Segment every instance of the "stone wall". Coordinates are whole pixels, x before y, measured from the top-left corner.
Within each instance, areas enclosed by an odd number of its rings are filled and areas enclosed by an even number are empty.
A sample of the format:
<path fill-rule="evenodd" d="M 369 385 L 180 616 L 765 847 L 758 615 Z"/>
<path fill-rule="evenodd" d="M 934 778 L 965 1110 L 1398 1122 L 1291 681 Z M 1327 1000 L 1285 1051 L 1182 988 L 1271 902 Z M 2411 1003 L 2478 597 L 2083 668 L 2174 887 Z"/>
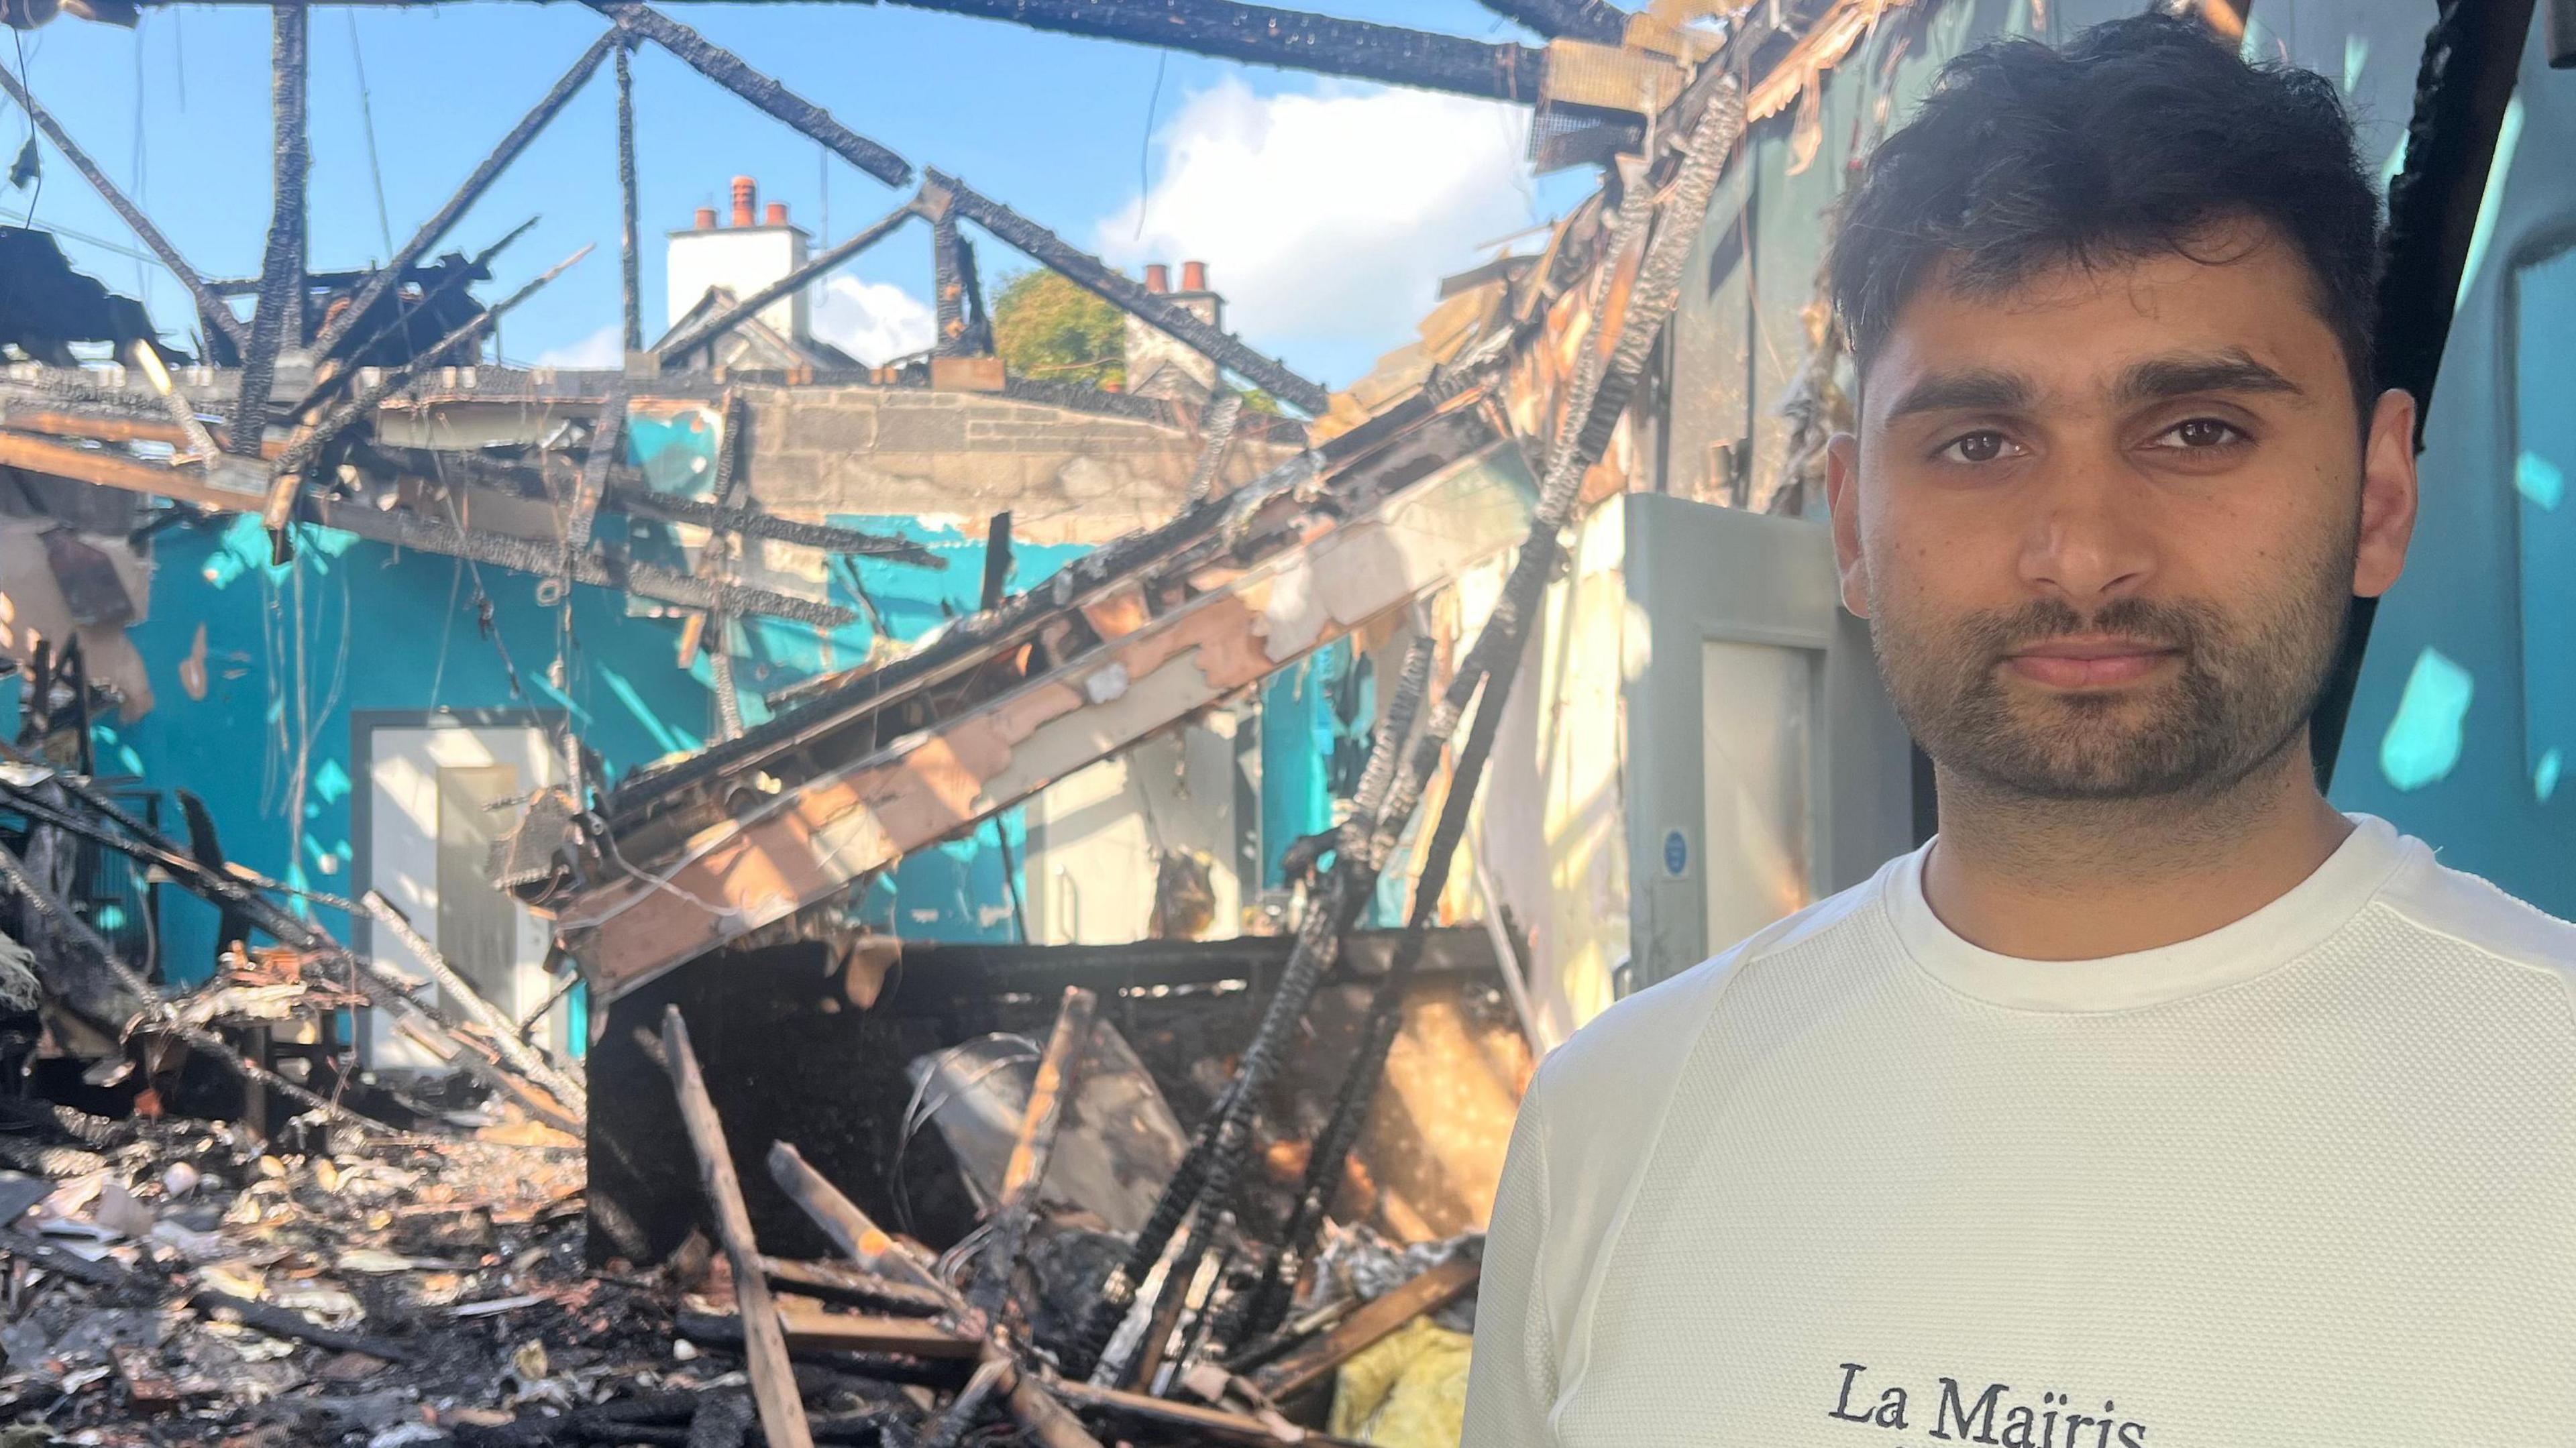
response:
<path fill-rule="evenodd" d="M 752 449 L 746 483 L 760 506 L 783 515 L 892 514 L 958 518 L 961 531 L 980 532 L 993 512 L 1012 510 L 1015 535 L 1036 541 L 1097 543 L 1166 520 L 1180 507 L 1200 450 L 1196 437 L 1176 427 L 1049 406 L 994 394 L 860 386 L 747 388 Z M 1236 486 L 1290 456 L 1289 448 L 1240 438 L 1230 450 L 1218 487 Z"/>

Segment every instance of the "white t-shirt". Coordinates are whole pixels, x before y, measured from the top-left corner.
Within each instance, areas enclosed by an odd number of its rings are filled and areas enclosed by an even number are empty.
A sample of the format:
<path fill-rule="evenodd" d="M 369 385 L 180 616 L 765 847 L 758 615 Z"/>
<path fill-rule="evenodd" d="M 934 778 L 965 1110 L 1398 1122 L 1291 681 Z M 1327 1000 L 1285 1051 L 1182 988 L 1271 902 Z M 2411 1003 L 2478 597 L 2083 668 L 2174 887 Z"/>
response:
<path fill-rule="evenodd" d="M 2576 929 L 2436 862 L 2427 846 L 2368 816 L 2310 879 L 2242 921 L 2168 948 L 2091 961 L 2035 962 L 1985 952 L 1946 929 L 1923 900 L 1920 851 L 1696 969 L 1618 1004 L 1545 1061 L 1521 1110 L 1486 1249 L 1464 1448 L 1935 1448 L 2534 1448 L 2576 1441 Z"/>

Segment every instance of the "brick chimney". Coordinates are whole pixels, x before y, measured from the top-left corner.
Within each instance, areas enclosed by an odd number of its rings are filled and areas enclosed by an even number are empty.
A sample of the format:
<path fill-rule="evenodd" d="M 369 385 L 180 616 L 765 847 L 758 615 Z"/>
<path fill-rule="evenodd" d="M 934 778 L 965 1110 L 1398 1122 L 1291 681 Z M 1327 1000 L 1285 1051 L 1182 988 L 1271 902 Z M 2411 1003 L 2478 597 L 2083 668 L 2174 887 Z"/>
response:
<path fill-rule="evenodd" d="M 672 322 L 696 308 L 711 287 L 721 287 L 738 299 L 748 297 L 803 264 L 808 255 L 809 237 L 789 222 L 786 203 L 772 200 L 761 214 L 755 178 L 732 177 L 730 225 L 719 229 L 715 207 L 697 208 L 694 229 L 669 232 L 666 271 L 668 316 Z M 766 305 L 757 316 L 764 325 L 800 343 L 810 339 L 810 302 L 803 292 Z"/>
<path fill-rule="evenodd" d="M 1126 362 L 1126 390 L 1141 395 L 1201 404 L 1211 397 L 1218 386 L 1219 370 L 1214 361 L 1139 319 L 1128 317 L 1125 324 Z M 1188 260 L 1181 263 L 1181 289 L 1169 289 L 1170 268 L 1164 262 L 1146 265 L 1146 289 L 1213 327 L 1222 327 L 1222 298 L 1208 287 L 1208 271 L 1204 261 Z"/>

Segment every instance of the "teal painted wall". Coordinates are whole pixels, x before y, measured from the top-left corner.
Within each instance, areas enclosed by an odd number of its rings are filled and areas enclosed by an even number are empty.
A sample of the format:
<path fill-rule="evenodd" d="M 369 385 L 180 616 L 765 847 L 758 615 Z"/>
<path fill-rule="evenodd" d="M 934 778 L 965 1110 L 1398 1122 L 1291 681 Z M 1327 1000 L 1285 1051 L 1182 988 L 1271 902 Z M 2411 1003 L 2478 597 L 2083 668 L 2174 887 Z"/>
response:
<path fill-rule="evenodd" d="M 97 732 L 101 772 L 137 774 L 164 791 L 186 789 L 205 799 L 230 858 L 302 888 L 347 894 L 352 866 L 353 711 L 536 711 L 566 718 L 614 778 L 663 755 L 697 749 L 713 728 L 712 674 L 703 653 L 687 672 L 676 667 L 677 620 L 631 617 L 623 594 L 576 585 L 562 604 L 540 602 L 540 579 L 302 528 L 296 561 L 276 567 L 256 518 L 235 518 L 217 526 L 172 528 L 157 538 L 150 620 L 131 629 L 156 694 L 155 709 L 132 725 L 102 724 Z M 862 909 L 886 928 L 919 938 L 1013 940 L 1017 932 L 991 826 L 971 838 L 912 856 L 870 888 Z M 914 538 L 950 561 L 945 571 L 859 560 L 860 576 L 893 636 L 909 640 L 974 607 L 983 572 L 983 542 L 911 520 L 853 516 L 835 522 Z M 824 634 L 804 626 L 756 619 L 741 626 L 737 679 L 748 720 L 767 717 L 756 694 L 865 659 L 874 637 L 864 621 Z M 162 891 L 162 962 L 172 981 L 204 979 L 215 952 L 216 912 L 180 891 Z M 1086 551 L 1082 546 L 1020 546 L 1010 586 L 1024 589 Z M 190 700 L 179 677 L 201 625 L 206 633 L 206 697 Z M 317 921 L 345 939 L 350 923 L 336 911 L 316 911 Z M 1017 810 L 1002 819 L 1016 860 L 1023 844 Z M 835 575 L 833 601 L 856 606 L 846 576 Z M 603 515 L 603 533 L 630 527 L 621 516 Z"/>
<path fill-rule="evenodd" d="M 2576 74 L 2546 67 L 2541 13 L 2535 13 L 2435 391 L 2421 464 L 2421 516 L 2405 574 L 2379 611 L 2332 793 L 2339 806 L 2381 814 L 2437 846 L 2445 863 L 2474 873 L 2562 918 L 2576 918 L 2576 791 L 2561 781 L 2576 727 L 2576 504 L 2562 484 L 2576 461 L 2576 350 L 2576 169 L 2565 160 L 2576 139 Z"/>

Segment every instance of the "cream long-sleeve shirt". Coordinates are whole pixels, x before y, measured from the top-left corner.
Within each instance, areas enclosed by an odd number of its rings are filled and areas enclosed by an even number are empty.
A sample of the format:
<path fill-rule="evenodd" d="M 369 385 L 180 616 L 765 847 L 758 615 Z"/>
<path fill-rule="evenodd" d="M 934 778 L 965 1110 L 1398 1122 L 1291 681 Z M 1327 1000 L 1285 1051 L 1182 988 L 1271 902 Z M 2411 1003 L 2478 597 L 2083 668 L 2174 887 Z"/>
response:
<path fill-rule="evenodd" d="M 2576 928 L 2436 863 L 2428 847 L 2359 815 L 2354 833 L 2307 881 L 2243 921 L 2172 947 L 2101 960 L 2035 963 L 1983 951 L 1950 932 L 1924 903 L 1920 852 L 1678 978 L 1622 1002 L 1545 1061 L 1520 1113 L 1486 1251 L 1464 1448 L 1936 1448 L 2458 1448 L 2576 1443 Z"/>

